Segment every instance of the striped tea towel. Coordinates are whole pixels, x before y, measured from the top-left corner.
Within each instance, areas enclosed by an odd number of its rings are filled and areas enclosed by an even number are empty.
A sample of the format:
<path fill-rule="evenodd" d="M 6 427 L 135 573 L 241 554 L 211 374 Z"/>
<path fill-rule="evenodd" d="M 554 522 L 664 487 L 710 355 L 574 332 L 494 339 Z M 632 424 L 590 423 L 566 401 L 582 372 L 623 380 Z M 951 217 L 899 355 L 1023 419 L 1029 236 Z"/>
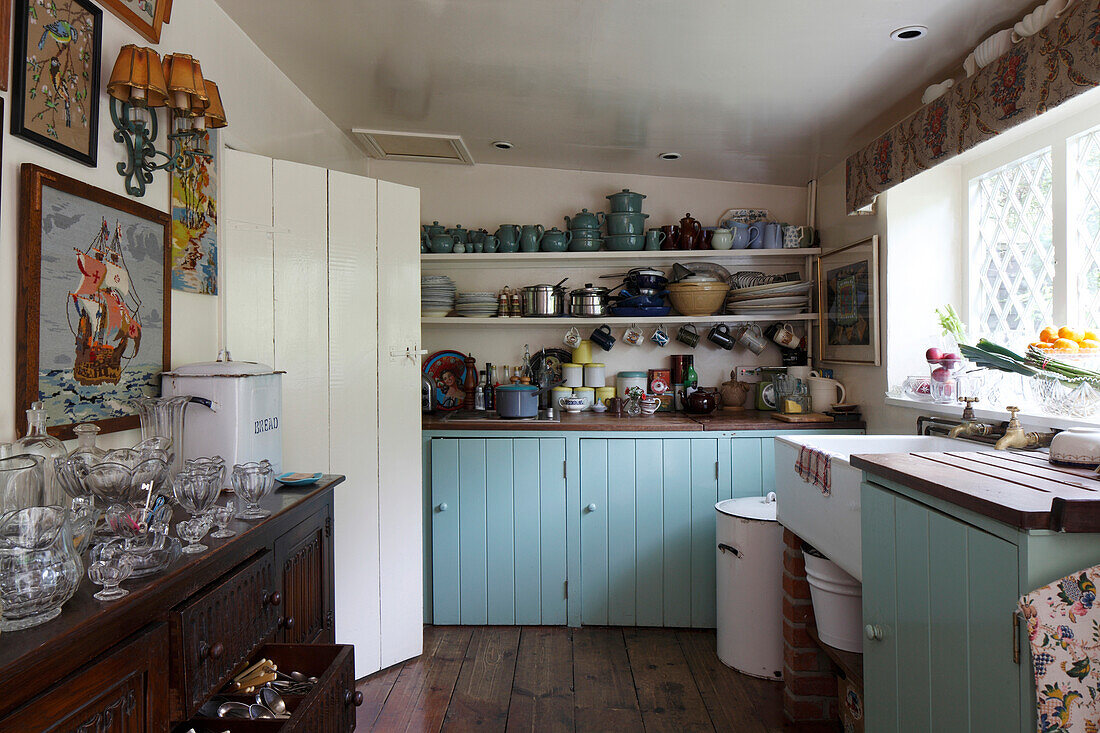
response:
<path fill-rule="evenodd" d="M 828 497 L 831 493 L 831 455 L 825 452 L 805 445 L 800 447 L 799 455 L 796 464 L 796 471 L 803 480 L 820 488 L 823 494 Z"/>

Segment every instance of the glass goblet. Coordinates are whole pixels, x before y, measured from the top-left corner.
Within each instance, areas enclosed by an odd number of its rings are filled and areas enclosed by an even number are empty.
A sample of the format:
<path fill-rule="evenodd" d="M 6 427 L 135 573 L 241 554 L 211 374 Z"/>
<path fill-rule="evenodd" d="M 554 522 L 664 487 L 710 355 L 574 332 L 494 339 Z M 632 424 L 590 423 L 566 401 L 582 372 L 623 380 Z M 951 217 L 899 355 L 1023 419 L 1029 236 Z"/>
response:
<path fill-rule="evenodd" d="M 217 472 L 193 468 L 189 469 L 184 468 L 172 481 L 174 497 L 179 504 L 194 517 L 203 514 L 216 502 L 220 489 Z"/>
<path fill-rule="evenodd" d="M 193 554 L 205 551 L 209 548 L 199 541 L 207 534 L 210 527 L 209 521 L 202 517 L 193 517 L 193 518 L 179 522 L 176 526 L 177 535 L 188 543 L 182 550 L 183 553 Z"/>
<path fill-rule="evenodd" d="M 236 513 L 236 509 L 231 499 L 224 505 L 215 505 L 211 512 L 212 519 L 219 529 L 210 535 L 213 538 L 221 539 L 235 536 L 236 532 L 227 528 Z"/>
<path fill-rule="evenodd" d="M 270 515 L 270 511 L 260 507 L 259 502 L 273 491 L 275 482 L 274 471 L 270 463 L 265 460 L 257 463 L 236 464 L 233 469 L 232 482 L 235 492 L 242 500 L 244 507 L 237 517 L 246 520 L 262 519 Z"/>
<path fill-rule="evenodd" d="M 88 572 L 89 580 L 103 588 L 92 596 L 97 599 L 103 601 L 109 601 L 118 599 L 128 595 L 129 591 L 119 587 L 120 583 L 130 576 L 133 562 L 130 555 L 123 553 L 115 553 L 90 565 Z"/>

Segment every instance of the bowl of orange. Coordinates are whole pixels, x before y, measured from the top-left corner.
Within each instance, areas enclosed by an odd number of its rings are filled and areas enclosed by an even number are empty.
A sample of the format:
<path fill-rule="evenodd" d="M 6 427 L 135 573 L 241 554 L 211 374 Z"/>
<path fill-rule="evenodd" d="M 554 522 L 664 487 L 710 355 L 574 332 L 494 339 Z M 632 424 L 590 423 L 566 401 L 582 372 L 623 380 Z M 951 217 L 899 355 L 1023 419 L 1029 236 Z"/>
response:
<path fill-rule="evenodd" d="M 1100 356 L 1100 338 L 1095 331 L 1084 329 L 1078 329 L 1068 326 L 1058 327 L 1048 326 L 1041 330 L 1038 340 L 1028 345 L 1032 348 L 1058 358 L 1078 356 Z"/>

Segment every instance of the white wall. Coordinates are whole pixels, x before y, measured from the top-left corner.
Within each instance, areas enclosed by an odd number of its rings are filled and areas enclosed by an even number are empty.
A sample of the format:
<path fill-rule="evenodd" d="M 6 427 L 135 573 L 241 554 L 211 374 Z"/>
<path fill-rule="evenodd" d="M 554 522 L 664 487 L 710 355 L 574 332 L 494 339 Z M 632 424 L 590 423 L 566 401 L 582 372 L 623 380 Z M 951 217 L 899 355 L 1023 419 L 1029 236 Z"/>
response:
<path fill-rule="evenodd" d="M 566 228 L 563 218 L 584 209 L 607 211 L 606 195 L 628 188 L 646 195 L 643 208 L 650 226 L 671 225 L 690 212 L 706 226 L 716 225 L 718 217 L 729 208 L 767 207 L 773 218 L 793 224 L 805 224 L 806 192 L 804 188 L 690 179 L 492 165 L 468 166 L 370 161 L 370 175 L 421 189 L 421 220 L 495 231 L 501 223 L 535 223 Z M 519 365 L 526 342 L 533 353 L 544 347 L 561 347 L 566 328 L 517 329 L 513 328 L 425 326 L 423 347 L 431 351 L 450 348 L 473 354 L 479 363 Z M 600 354 L 612 385 L 615 371 L 668 367 L 671 353 L 694 353 L 701 383 L 712 387 L 726 380 L 735 365 L 779 364 L 779 353 L 772 345 L 758 358 L 739 346 L 729 353 L 703 342 L 693 351 L 674 342 L 662 349 L 647 341 L 644 346 L 630 347 L 620 340 L 611 352 Z M 616 280 L 597 280 L 595 276 L 625 271 L 628 267 L 578 270 L 570 267 L 567 253 L 562 255 L 562 267 L 542 269 L 457 270 L 447 273 L 456 280 L 459 290 L 495 291 L 505 285 L 516 287 L 540 283 L 554 283 L 568 275 L 567 286 L 580 287 L 586 282 L 614 285 Z M 790 271 L 791 267 L 778 267 L 768 271 Z M 624 329 L 616 328 L 614 334 L 618 340 Z M 599 325 L 599 319 L 593 319 L 592 329 Z"/>
<path fill-rule="evenodd" d="M 201 61 L 204 73 L 217 82 L 230 122 L 222 137 L 231 146 L 281 158 L 359 173 L 366 172 L 366 157 L 249 39 L 213 0 L 189 0 L 175 4 L 171 23 L 163 26 L 162 43 L 155 48 L 162 53 L 174 51 L 190 53 Z M 0 299 L 0 442 L 15 438 L 14 394 L 17 237 L 20 165 L 27 161 L 123 195 L 123 179 L 115 172 L 115 164 L 123 159 L 123 146 L 113 141 L 108 99 L 104 91 L 100 106 L 98 168 L 87 167 L 10 134 L 8 119 L 3 120 L 3 165 L 0 204 Z M 217 297 L 173 292 L 172 362 L 176 364 L 217 357 Z M 107 10 L 103 11 L 102 86 L 106 86 L 119 47 L 126 43 L 148 44 Z M 167 175 L 159 171 L 140 202 L 168 211 Z M 133 435 L 117 434 L 103 438 L 102 443 L 116 445 L 132 441 Z M 10 99 L 5 98 L 5 108 L 10 116 Z M 157 148 L 164 148 L 163 132 Z M 24 417 L 18 416 L 20 434 Z"/>

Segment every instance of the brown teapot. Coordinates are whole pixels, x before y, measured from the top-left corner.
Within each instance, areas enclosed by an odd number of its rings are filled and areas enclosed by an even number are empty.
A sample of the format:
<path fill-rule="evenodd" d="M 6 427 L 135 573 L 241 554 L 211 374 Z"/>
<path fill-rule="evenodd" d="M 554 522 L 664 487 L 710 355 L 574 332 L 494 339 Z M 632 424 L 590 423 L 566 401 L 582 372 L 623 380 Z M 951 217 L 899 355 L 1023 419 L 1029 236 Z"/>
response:
<path fill-rule="evenodd" d="M 692 414 L 708 414 L 714 411 L 719 406 L 721 399 L 718 393 L 702 390 L 695 390 L 697 391 L 683 397 L 683 403 L 685 411 Z"/>
<path fill-rule="evenodd" d="M 719 389 L 719 393 L 724 411 L 736 411 L 744 409 L 744 404 L 748 395 L 752 388 L 750 384 L 740 382 L 736 378 L 736 370 L 730 373 L 730 380 L 723 383 Z"/>
<path fill-rule="evenodd" d="M 699 221 L 694 219 L 689 212 L 680 221 L 680 234 L 678 242 L 678 248 L 682 250 L 691 250 L 700 248 L 702 244 L 703 234 L 703 228 Z"/>

